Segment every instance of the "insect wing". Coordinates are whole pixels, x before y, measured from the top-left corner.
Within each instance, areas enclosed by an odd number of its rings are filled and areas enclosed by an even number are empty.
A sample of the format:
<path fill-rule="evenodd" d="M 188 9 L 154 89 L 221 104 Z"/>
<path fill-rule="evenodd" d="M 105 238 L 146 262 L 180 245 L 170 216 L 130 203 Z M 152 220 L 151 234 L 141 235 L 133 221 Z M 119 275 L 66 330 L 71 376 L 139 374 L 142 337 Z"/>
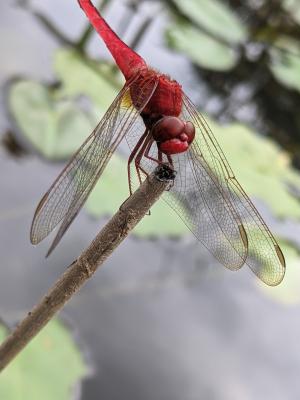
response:
<path fill-rule="evenodd" d="M 233 270 L 239 269 L 246 261 L 248 248 L 247 237 L 239 215 L 233 207 L 230 201 L 224 193 L 224 189 L 220 186 L 217 179 L 209 167 L 201 157 L 197 157 L 198 154 L 192 151 L 172 155 L 173 166 L 176 172 L 176 177 L 170 190 L 163 194 L 164 200 L 176 211 L 179 216 L 200 241 L 206 246 L 223 265 Z M 157 165 L 158 155 L 157 144 L 154 142 L 148 152 L 140 161 L 139 166 L 140 172 L 144 172 L 144 176 L 151 173 Z M 126 140 L 131 150 L 134 149 L 139 139 L 137 135 L 127 135 Z M 191 116 L 185 112 L 185 107 L 181 117 L 185 120 L 192 120 Z M 165 154 L 161 154 L 162 162 L 168 163 L 169 159 Z"/>
<path fill-rule="evenodd" d="M 271 286 L 275 286 L 281 282 L 285 273 L 285 262 L 283 254 L 278 244 L 262 218 L 249 198 L 235 177 L 226 158 L 202 115 L 196 109 L 187 96 L 184 96 L 182 117 L 185 120 L 193 122 L 197 130 L 196 141 L 192 144 L 189 156 L 191 160 L 191 167 L 195 172 L 195 178 L 202 184 L 198 177 L 202 174 L 202 169 L 204 169 L 210 174 L 214 181 L 215 185 L 222 194 L 224 201 L 216 203 L 215 197 L 210 198 L 213 207 L 219 209 L 222 216 L 227 213 L 227 206 L 224 204 L 231 204 L 231 214 L 234 216 L 238 215 L 235 229 L 242 226 L 241 235 L 244 242 L 247 242 L 248 252 L 246 263 L 255 274 L 265 283 Z M 231 247 L 235 248 L 236 244 L 235 240 L 229 240 Z M 203 191 L 203 187 L 199 186 L 198 189 L 200 196 Z M 203 229 L 199 225 L 195 229 Z M 207 227 L 207 231 L 211 228 Z"/>
<path fill-rule="evenodd" d="M 164 194 L 164 199 L 174 210 L 197 238 L 224 266 L 232 270 L 238 270 L 245 262 L 247 257 L 248 245 L 247 240 L 242 223 L 236 212 L 232 208 L 230 201 L 227 199 L 212 173 L 200 157 L 196 157 L 192 149 L 184 153 L 172 156 L 173 163 L 176 174 L 173 187 L 169 191 Z"/>
<path fill-rule="evenodd" d="M 54 249 L 78 213 L 103 171 L 113 153 L 120 142 L 133 127 L 141 112 L 151 97 L 157 85 L 157 80 L 153 78 L 142 81 L 138 74 L 127 82 L 110 107 L 96 128 L 79 149 L 41 200 L 36 210 L 32 224 L 30 237 L 33 244 L 37 244 L 42 240 L 61 222 L 60 228 L 51 246 L 47 255 Z M 130 92 L 134 87 L 135 105 L 132 104 Z"/>

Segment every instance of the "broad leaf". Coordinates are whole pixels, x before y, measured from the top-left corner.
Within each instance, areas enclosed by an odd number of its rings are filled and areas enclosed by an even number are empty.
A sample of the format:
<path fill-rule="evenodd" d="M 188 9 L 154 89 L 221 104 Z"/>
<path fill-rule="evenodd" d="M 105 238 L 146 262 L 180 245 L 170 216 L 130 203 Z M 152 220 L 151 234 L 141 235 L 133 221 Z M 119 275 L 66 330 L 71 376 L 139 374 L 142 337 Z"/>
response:
<path fill-rule="evenodd" d="M 294 40 L 286 36 L 283 36 L 275 42 L 273 48 L 269 51 L 270 55 L 270 68 L 274 76 L 279 82 L 288 87 L 296 90 L 300 91 L 300 46 L 299 41 Z"/>
<path fill-rule="evenodd" d="M 231 43 L 240 43 L 246 40 L 247 36 L 247 31 L 245 26 L 241 21 L 225 3 L 223 2 L 215 0 L 172 0 L 181 13 L 187 17 L 196 24 L 203 27 L 207 31 Z M 201 50 L 200 46 L 197 50 Z"/>
<path fill-rule="evenodd" d="M 300 187 L 300 176 L 290 165 L 290 160 L 288 155 L 269 139 L 263 137 L 246 127 L 240 124 L 234 124 L 226 126 L 222 126 L 209 120 L 209 123 L 229 162 L 237 178 L 250 196 L 250 197 L 260 199 L 266 203 L 277 217 L 288 218 L 286 217 L 300 218 L 300 205 L 299 201 L 291 192 L 291 187 Z"/>
<path fill-rule="evenodd" d="M 9 94 L 9 104 L 12 116 L 15 120 L 19 130 L 34 148 L 38 152 L 47 159 L 63 159 L 68 157 L 76 150 L 93 127 L 92 118 L 85 112 L 80 107 L 75 100 L 68 99 L 62 100 L 57 100 L 55 94 L 52 90 L 41 84 L 33 81 L 25 80 L 15 82 L 11 87 Z"/>
<path fill-rule="evenodd" d="M 300 24 L 300 0 L 283 0 L 282 5 L 283 7 L 297 23 Z"/>
<path fill-rule="evenodd" d="M 13 83 L 9 92 L 9 107 L 12 115 L 16 122 L 19 129 L 23 135 L 42 156 L 49 159 L 66 159 L 72 155 L 91 132 L 96 124 L 100 120 L 121 87 L 121 80 L 119 75 L 114 73 L 110 65 L 93 62 L 87 60 L 74 51 L 62 49 L 56 52 L 54 65 L 61 85 L 57 88 L 50 88 L 37 82 L 28 80 L 21 80 Z"/>
<path fill-rule="evenodd" d="M 121 77 L 120 73 L 116 73 L 114 68 L 111 64 L 103 63 L 97 63 L 88 59 L 84 58 L 76 52 L 68 49 L 61 49 L 56 52 L 54 66 L 58 79 L 63 83 L 60 92 L 60 96 L 74 97 L 80 95 L 85 95 L 91 100 L 96 107 L 97 111 L 97 119 L 99 120 L 112 102 L 123 84 L 124 83 Z"/>
<path fill-rule="evenodd" d="M 203 68 L 220 71 L 231 69 L 235 64 L 237 60 L 237 55 L 235 51 L 226 45 L 214 39 L 197 28 L 179 19 L 177 22 L 167 29 L 166 34 L 167 42 L 170 48 L 183 53 L 189 57 L 193 63 Z"/>
<path fill-rule="evenodd" d="M 0 398 L 4 400 L 22 400 L 26 399 L 35 400 L 65 400 L 74 398 L 74 391 L 78 382 L 88 373 L 82 357 L 71 336 L 67 329 L 60 323 L 56 320 L 52 320 L 12 362 L 0 375 Z M 0 327 L 0 341 L 2 341 L 7 333 L 4 327 Z"/>

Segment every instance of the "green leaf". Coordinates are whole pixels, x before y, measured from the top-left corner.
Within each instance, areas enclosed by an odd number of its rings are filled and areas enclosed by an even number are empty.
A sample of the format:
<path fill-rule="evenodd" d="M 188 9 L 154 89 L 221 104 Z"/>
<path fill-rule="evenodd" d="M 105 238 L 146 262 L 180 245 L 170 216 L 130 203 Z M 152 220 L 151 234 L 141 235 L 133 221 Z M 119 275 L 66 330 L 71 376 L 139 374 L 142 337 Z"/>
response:
<path fill-rule="evenodd" d="M 115 154 L 110 161 L 99 181 L 86 203 L 86 208 L 89 214 L 95 217 L 99 217 L 105 215 L 110 215 L 116 212 L 129 195 L 128 185 L 127 166 L 126 160 Z M 151 210 L 151 215 L 144 217 L 134 230 L 134 233 L 141 236 L 152 236 L 169 235 L 176 236 L 187 232 L 187 228 L 170 207 L 168 207 L 162 199 L 159 199 Z"/>
<path fill-rule="evenodd" d="M 14 83 L 11 87 L 9 93 L 9 105 L 11 113 L 23 135 L 35 149 L 44 157 L 50 159 L 63 159 L 69 157 L 79 146 L 91 131 L 94 124 L 91 117 L 78 106 L 75 101 L 70 99 L 60 100 L 56 100 L 55 93 L 42 84 L 28 80 L 22 80 Z"/>
<path fill-rule="evenodd" d="M 58 79 L 62 81 L 62 87 L 60 91 L 60 96 L 72 97 L 84 94 L 91 99 L 97 110 L 97 118 L 99 121 L 114 99 L 122 86 L 124 82 L 119 73 L 114 72 L 115 70 L 111 64 L 94 62 L 83 57 L 73 50 L 65 49 L 61 49 L 56 52 L 54 63 L 54 68 L 57 75 Z"/>
<path fill-rule="evenodd" d="M 235 124 L 224 126 L 218 125 L 209 119 L 209 124 L 226 156 L 237 178 L 250 196 L 264 201 L 271 209 L 277 217 L 288 218 L 286 217 L 300 218 L 300 203 L 289 191 L 289 184 L 300 188 L 300 176 L 290 165 L 290 160 L 287 154 L 279 149 L 270 139 L 262 137 L 255 132 L 240 124 Z"/>
<path fill-rule="evenodd" d="M 221 71 L 231 69 L 235 64 L 237 60 L 237 55 L 234 50 L 204 33 L 197 28 L 183 21 L 179 21 L 166 30 L 166 38 L 169 47 L 177 51 L 179 51 L 187 55 L 195 64 L 207 69 Z"/>
<path fill-rule="evenodd" d="M 87 374 L 87 369 L 80 353 L 66 328 L 56 320 L 53 320 L 44 328 L 0 375 L 0 398 L 4 400 L 21 400 L 25 399 L 36 400 L 64 400 L 74 398 L 71 395 L 77 382 Z M 0 341 L 2 341 L 6 335 L 5 329 L 0 326 Z"/>
<path fill-rule="evenodd" d="M 274 76 L 279 82 L 288 87 L 300 91 L 300 46 L 299 41 L 294 40 L 286 36 L 282 36 L 281 38 L 277 40 L 272 48 L 269 52 L 270 56 L 270 62 L 269 66 Z"/>
<path fill-rule="evenodd" d="M 282 5 L 283 7 L 289 14 L 294 20 L 296 22 L 299 24 L 300 24 L 300 0 L 283 0 Z"/>
<path fill-rule="evenodd" d="M 9 92 L 9 108 L 21 132 L 33 147 L 44 157 L 52 160 L 68 158 L 74 153 L 100 120 L 115 97 L 121 86 L 121 75 L 114 73 L 111 65 L 89 61 L 81 56 L 76 51 L 61 49 L 56 52 L 54 66 L 61 84 L 58 88 L 52 89 L 35 81 L 23 80 L 13 83 Z M 79 99 L 84 95 L 93 101 L 88 111 L 84 110 Z"/>
<path fill-rule="evenodd" d="M 217 36 L 221 39 L 225 40 L 231 43 L 240 43 L 246 40 L 247 36 L 247 31 L 245 26 L 226 4 L 220 2 L 215 0 L 172 0 L 181 13 L 190 19 L 190 20 L 204 28 L 209 32 Z M 197 50 L 201 51 L 200 45 Z"/>

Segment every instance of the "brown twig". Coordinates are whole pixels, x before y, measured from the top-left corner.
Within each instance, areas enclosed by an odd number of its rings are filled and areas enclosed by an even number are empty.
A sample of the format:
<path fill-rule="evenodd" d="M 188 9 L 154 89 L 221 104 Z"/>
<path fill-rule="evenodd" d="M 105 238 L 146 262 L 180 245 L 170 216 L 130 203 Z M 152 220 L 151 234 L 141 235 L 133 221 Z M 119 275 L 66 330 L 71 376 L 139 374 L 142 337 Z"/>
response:
<path fill-rule="evenodd" d="M 77 260 L 72 263 L 55 284 L 34 308 L 27 315 L 10 335 L 5 340 L 0 347 L 0 370 L 4 369 L 10 362 L 49 321 L 94 273 L 97 269 L 125 238 L 128 234 L 144 216 L 158 199 L 163 191 L 167 189 L 170 183 L 174 179 L 175 175 L 174 171 L 165 165 L 161 165 L 150 175 L 133 195 L 129 197 L 119 210 L 99 233 L 86 250 L 81 255 Z"/>

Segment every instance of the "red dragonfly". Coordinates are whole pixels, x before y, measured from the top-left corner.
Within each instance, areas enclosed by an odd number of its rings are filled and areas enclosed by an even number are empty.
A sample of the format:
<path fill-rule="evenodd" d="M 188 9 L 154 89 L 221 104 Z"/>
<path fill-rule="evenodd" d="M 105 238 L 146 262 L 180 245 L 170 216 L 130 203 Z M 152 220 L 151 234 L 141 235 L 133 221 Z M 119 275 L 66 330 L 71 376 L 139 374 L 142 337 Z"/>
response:
<path fill-rule="evenodd" d="M 92 133 L 81 146 L 41 200 L 36 210 L 31 229 L 31 243 L 36 244 L 42 240 L 60 223 L 59 229 L 47 255 L 55 248 L 83 205 L 104 170 L 112 155 L 122 140 L 126 140 L 131 150 L 128 162 L 128 177 L 130 194 L 133 190 L 134 179 L 138 185 L 149 175 L 158 164 L 166 164 L 177 172 L 172 188 L 164 193 L 164 199 L 176 212 L 196 237 L 215 257 L 220 263 L 231 270 L 238 270 L 246 263 L 257 276 L 266 284 L 274 286 L 282 281 L 285 271 L 285 261 L 281 249 L 260 215 L 236 179 L 223 153 L 205 120 L 183 91 L 179 83 L 169 77 L 150 68 L 140 56 L 131 49 L 114 33 L 93 5 L 90 0 L 79 0 L 79 4 L 96 30 L 101 36 L 127 81 L 124 86 Z"/>

